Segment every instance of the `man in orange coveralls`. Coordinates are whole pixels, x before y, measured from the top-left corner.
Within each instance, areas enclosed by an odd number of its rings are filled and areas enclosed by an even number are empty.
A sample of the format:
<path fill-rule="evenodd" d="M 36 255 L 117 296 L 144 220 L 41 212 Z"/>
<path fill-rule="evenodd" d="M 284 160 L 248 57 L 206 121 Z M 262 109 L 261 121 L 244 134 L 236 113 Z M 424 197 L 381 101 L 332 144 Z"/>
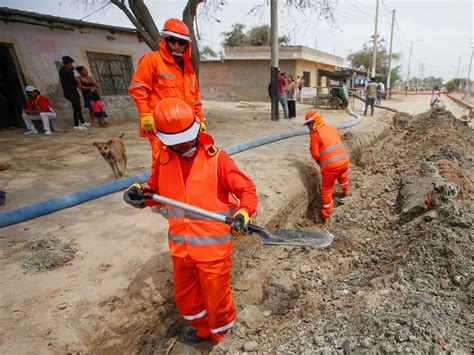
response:
<path fill-rule="evenodd" d="M 327 125 L 318 111 L 309 111 L 306 115 L 304 125 L 307 125 L 310 130 L 310 151 L 312 156 L 320 166 L 322 178 L 321 198 L 322 200 L 322 217 L 326 222 L 334 205 L 332 197 L 333 193 L 333 186 L 336 178 L 342 190 L 343 196 L 350 195 L 348 190 L 350 186 L 347 174 L 349 166 L 349 157 L 345 148 L 342 143 L 339 133 L 336 127 Z"/>
<path fill-rule="evenodd" d="M 179 98 L 187 103 L 191 108 L 201 126 L 201 130 L 206 131 L 202 109 L 198 80 L 191 62 L 191 40 L 188 28 L 184 22 L 178 19 L 172 18 L 166 21 L 161 33 L 162 39 L 157 50 L 146 54 L 140 58 L 137 69 L 132 79 L 128 90 L 134 100 L 140 114 L 140 136 L 149 138 L 152 149 L 153 165 L 159 156 L 161 143 L 154 133 L 154 121 L 152 113 L 158 102 L 166 98 L 173 97 Z"/>
<path fill-rule="evenodd" d="M 257 198 L 255 185 L 236 165 L 226 152 L 214 146 L 212 136 L 200 131 L 200 127 L 191 108 L 182 99 L 168 98 L 159 102 L 154 112 L 156 135 L 163 143 L 162 151 L 147 184 L 134 184 L 124 193 L 124 200 L 133 207 L 141 208 L 160 205 L 152 200 L 147 200 L 146 196 L 155 191 L 161 195 L 227 216 L 233 216 L 237 221 L 230 226 L 224 223 L 208 219 L 168 205 L 168 243 L 173 260 L 174 278 L 174 293 L 177 306 L 184 318 L 189 321 L 194 328 L 189 328 L 182 334 L 186 341 L 195 342 L 209 340 L 219 342 L 234 323 L 236 312 L 233 302 L 230 282 L 231 256 L 234 236 L 249 234 L 248 223 L 257 206 Z"/>

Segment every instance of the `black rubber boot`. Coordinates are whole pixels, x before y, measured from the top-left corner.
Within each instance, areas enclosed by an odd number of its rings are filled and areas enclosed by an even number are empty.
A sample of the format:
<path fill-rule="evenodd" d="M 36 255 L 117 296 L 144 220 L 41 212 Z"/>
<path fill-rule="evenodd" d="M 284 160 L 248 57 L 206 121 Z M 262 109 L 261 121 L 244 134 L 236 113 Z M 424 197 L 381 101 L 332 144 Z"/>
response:
<path fill-rule="evenodd" d="M 188 343 L 195 343 L 210 342 L 213 340 L 206 338 L 202 338 L 197 335 L 197 330 L 191 327 L 189 327 L 183 330 L 182 336 L 183 340 Z"/>

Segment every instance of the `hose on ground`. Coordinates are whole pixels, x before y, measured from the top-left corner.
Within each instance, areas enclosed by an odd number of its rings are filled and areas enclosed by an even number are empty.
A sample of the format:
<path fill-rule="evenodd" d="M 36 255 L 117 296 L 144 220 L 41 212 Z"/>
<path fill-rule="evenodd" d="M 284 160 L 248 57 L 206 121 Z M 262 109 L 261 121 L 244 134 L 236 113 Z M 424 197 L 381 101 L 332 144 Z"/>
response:
<path fill-rule="evenodd" d="M 55 198 L 24 206 L 0 213 L 0 228 L 22 222 L 67 208 L 113 193 L 124 189 L 136 182 L 142 182 L 147 180 L 150 174 L 149 171 L 134 175 L 122 178 L 79 191 Z M 225 148 L 228 154 L 232 155 L 260 146 L 274 142 L 298 136 L 304 135 L 309 133 L 306 127 L 297 129 L 259 138 Z M 360 117 L 348 107 L 347 113 L 357 118 L 351 121 L 336 125 L 337 129 L 346 129 L 356 125 L 362 121 Z M 347 88 L 345 88 L 347 98 Z"/>

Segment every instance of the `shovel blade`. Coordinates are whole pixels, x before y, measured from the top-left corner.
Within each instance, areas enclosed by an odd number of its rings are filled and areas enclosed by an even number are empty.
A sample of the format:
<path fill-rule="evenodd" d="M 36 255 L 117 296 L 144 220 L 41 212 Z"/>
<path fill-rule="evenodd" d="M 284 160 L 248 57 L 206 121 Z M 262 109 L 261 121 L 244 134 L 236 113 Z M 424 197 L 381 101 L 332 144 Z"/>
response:
<path fill-rule="evenodd" d="M 273 234 L 269 233 L 265 238 L 262 238 L 262 243 L 270 245 L 304 246 L 318 248 L 322 248 L 331 245 L 334 238 L 333 234 L 325 232 L 311 231 L 298 230 L 288 229 L 279 229 Z"/>

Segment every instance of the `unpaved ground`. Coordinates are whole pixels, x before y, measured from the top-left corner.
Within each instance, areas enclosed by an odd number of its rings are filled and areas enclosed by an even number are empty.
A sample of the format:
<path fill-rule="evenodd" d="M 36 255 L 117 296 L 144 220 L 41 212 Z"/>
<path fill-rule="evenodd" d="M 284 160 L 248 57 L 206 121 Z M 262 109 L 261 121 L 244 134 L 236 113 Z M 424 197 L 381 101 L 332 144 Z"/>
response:
<path fill-rule="evenodd" d="M 120 192 L 87 203 L 2 230 L 1 249 L 1 316 L 0 351 L 7 353 L 89 351 L 96 349 L 113 352 L 134 351 L 156 351 L 168 345 L 174 330 L 181 324 L 172 300 L 172 288 L 170 264 L 165 238 L 166 220 L 150 211 L 137 211 L 123 205 Z M 231 336 L 214 350 L 234 349 L 255 338 L 259 350 L 268 349 L 303 350 L 309 337 L 302 336 L 303 346 L 292 342 L 294 329 L 305 332 L 304 319 L 316 322 L 307 313 L 318 315 L 323 295 L 344 286 L 348 282 L 335 276 L 343 269 L 346 274 L 364 258 L 352 259 L 352 248 L 357 256 L 376 250 L 375 245 L 386 247 L 385 233 L 366 230 L 375 226 L 367 225 L 370 208 L 365 204 L 374 202 L 386 187 L 395 188 L 396 170 L 389 168 L 381 173 L 354 167 L 352 180 L 358 188 L 348 204 L 336 210 L 329 226 L 340 238 L 329 250 L 307 251 L 297 248 L 262 248 L 255 236 L 243 238 L 236 243 L 233 280 L 238 310 L 255 303 L 263 310 L 272 310 L 272 304 L 276 307 L 258 331 L 250 331 L 239 324 Z M 25 171 L 12 169 L 15 175 L 7 179 L 18 200 L 11 199 L 6 208 L 55 196 L 111 179 L 109 167 L 92 148 L 91 143 L 125 131 L 132 173 L 149 164 L 147 143 L 134 137 L 135 123 L 116 125 L 107 131 L 96 129 L 81 135 L 67 132 L 48 137 L 25 138 L 19 133 L 2 134 L 2 153 L 6 145 L 10 156 L 22 158 L 9 160 L 9 165 L 21 159 Z M 318 173 L 307 152 L 307 137 L 300 137 L 265 146 L 237 155 L 236 162 L 257 182 L 260 204 L 256 221 L 270 227 L 288 222 L 312 229 L 317 218 L 311 216 L 319 201 L 315 200 Z M 256 103 L 253 107 L 207 102 L 206 107 L 211 131 L 220 145 L 224 146 L 301 125 L 301 112 L 299 122 L 268 122 L 268 105 Z M 22 264 L 35 241 L 45 238 L 73 242 L 78 246 L 76 257 L 66 266 L 45 273 L 25 274 Z M 381 111 L 353 130 L 353 136 L 348 138 L 355 146 L 375 131 L 381 132 L 391 116 Z M 389 297 L 384 287 L 375 286 L 375 291 L 367 292 L 370 304 L 376 307 Z M 178 341 L 171 350 L 177 353 L 196 352 Z M 328 282 L 336 282 L 332 288 L 318 280 L 320 270 L 328 270 Z M 329 121 L 347 120 L 345 113 L 327 113 Z M 376 206 L 377 213 L 391 215 L 390 206 Z M 42 157 L 48 156 L 57 163 L 43 168 Z M 290 279 L 288 288 L 271 281 Z M 61 150 L 55 150 L 51 144 L 60 140 L 63 144 Z M 345 304 L 346 290 L 335 294 Z M 325 340 L 324 347 L 337 348 L 335 344 Z M 383 146 L 381 153 L 389 154 L 394 151 Z M 90 150 L 83 154 L 77 153 L 80 146 Z M 352 235 L 359 236 L 357 240 L 344 241 Z M 335 317 L 328 307 L 327 319 Z M 465 151 L 466 157 L 472 159 L 472 151 Z M 41 158 L 33 152 L 44 150 Z M 22 152 L 26 140 L 29 149 Z M 300 266 L 304 261 L 311 270 Z M 400 140 L 389 144 L 402 145 Z"/>

